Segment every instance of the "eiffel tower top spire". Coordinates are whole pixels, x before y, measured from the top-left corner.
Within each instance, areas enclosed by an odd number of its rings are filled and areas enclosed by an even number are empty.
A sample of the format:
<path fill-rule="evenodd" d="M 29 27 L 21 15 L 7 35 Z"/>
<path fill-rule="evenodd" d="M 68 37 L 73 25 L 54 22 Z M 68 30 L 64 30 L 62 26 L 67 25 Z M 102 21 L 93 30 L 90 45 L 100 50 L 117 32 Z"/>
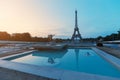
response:
<path fill-rule="evenodd" d="M 75 27 L 78 27 L 77 18 L 77 10 L 75 10 Z"/>

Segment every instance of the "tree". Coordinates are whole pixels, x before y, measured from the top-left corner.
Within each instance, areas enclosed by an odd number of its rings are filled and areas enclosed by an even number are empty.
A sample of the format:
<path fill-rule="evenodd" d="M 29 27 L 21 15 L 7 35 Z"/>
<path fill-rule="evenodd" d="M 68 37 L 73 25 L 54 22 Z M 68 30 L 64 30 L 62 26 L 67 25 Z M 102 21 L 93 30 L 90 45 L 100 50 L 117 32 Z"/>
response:
<path fill-rule="evenodd" d="M 22 33 L 21 36 L 24 41 L 31 41 L 31 37 L 32 38 L 30 34 L 31 33 Z"/>
<path fill-rule="evenodd" d="M 12 34 L 12 39 L 15 40 L 20 41 L 18 40 L 23 41 L 31 41 L 31 37 L 32 38 L 30 34 L 31 33 L 16 33 Z"/>
<path fill-rule="evenodd" d="M 0 32 L 0 40 L 9 40 L 11 38 L 10 34 L 9 34 L 6 32 Z"/>

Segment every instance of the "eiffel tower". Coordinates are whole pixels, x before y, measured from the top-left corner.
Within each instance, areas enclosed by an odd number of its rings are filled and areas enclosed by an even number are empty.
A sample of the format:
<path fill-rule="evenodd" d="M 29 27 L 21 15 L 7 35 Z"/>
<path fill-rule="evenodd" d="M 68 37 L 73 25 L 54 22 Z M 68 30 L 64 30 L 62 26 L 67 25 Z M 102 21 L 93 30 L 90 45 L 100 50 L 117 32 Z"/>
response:
<path fill-rule="evenodd" d="M 82 40 L 81 34 L 80 34 L 77 21 L 77 10 L 75 10 L 75 25 L 74 32 L 72 36 L 71 41 L 74 42 Z"/>

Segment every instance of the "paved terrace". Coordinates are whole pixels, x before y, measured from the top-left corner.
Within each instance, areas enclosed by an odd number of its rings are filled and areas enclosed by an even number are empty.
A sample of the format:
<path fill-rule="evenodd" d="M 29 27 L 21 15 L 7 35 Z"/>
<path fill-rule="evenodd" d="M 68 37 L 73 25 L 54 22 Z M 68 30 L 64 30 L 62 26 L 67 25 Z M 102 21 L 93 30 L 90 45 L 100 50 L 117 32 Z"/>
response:
<path fill-rule="evenodd" d="M 72 71 L 61 70 L 57 69 L 52 69 L 48 67 L 39 67 L 30 65 L 20 64 L 15 64 L 17 63 L 1 60 L 0 61 L 0 80 L 79 80 L 77 79 L 86 80 L 119 80 L 118 78 L 114 78 L 103 76 L 88 74 L 84 73 L 80 73 Z M 18 45 L 16 46 L 20 48 L 12 48 L 14 49 L 11 51 L 11 48 L 9 48 L 4 49 L 6 50 L 2 49 L 2 47 L 0 51 L 2 51 L 0 55 L 2 55 L 7 56 L 9 52 L 10 50 L 11 52 L 9 55 L 20 53 L 18 52 L 20 51 L 24 52 L 24 49 L 20 49 L 24 47 L 32 46 L 34 44 L 28 44 L 26 45 L 22 44 L 24 45 L 16 44 Z M 120 50 L 113 49 L 108 47 L 96 47 L 102 50 L 111 54 L 120 58 Z M 90 46 L 90 44 L 85 44 L 87 45 L 81 44 L 76 46 L 81 46 L 85 47 L 86 46 Z M 72 43 L 70 46 L 74 46 Z M 8 51 L 8 52 L 5 52 L 5 50 Z M 92 43 L 91 46 L 93 46 Z M 4 54 L 7 53 L 6 55 Z M 14 51 L 15 50 L 17 51 Z M 21 66 L 23 67 L 20 67 Z"/>
<path fill-rule="evenodd" d="M 114 56 L 118 58 L 120 58 L 120 50 L 109 47 L 103 46 L 105 47 L 96 47 Z"/>
<path fill-rule="evenodd" d="M 16 46 L 12 47 L 14 46 L 3 46 L 5 47 L 0 47 L 0 57 L 3 57 L 15 54 L 21 53 L 27 51 L 31 50 L 30 49 L 26 49 Z"/>

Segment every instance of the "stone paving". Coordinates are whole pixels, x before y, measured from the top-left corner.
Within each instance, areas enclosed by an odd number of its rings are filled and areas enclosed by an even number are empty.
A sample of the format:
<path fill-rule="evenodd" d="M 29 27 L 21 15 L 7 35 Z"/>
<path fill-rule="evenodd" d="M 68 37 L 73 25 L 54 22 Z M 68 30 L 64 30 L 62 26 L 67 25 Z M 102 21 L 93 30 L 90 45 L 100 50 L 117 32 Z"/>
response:
<path fill-rule="evenodd" d="M 97 47 L 97 48 L 102 50 L 118 58 L 120 58 L 120 50 L 109 47 L 103 46 L 105 47 Z"/>
<path fill-rule="evenodd" d="M 13 51 L 9 52 L 3 53 L 0 54 L 0 58 L 3 57 L 16 54 L 24 52 L 29 51 L 28 49 L 22 49 L 20 50 Z"/>

